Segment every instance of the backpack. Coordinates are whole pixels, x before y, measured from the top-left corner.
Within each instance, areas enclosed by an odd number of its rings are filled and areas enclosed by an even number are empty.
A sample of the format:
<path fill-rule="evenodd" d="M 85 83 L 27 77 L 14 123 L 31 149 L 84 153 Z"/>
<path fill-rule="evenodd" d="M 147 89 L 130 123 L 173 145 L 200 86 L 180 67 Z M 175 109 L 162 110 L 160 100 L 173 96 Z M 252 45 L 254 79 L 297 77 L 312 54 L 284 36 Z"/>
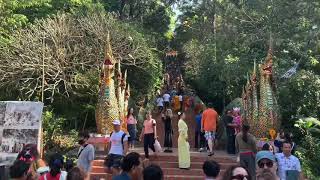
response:
<path fill-rule="evenodd" d="M 126 135 L 125 131 L 122 135 L 121 140 L 121 142 L 123 150 L 124 150 L 124 139 Z M 113 133 L 112 131 L 110 134 L 110 139 Z"/>

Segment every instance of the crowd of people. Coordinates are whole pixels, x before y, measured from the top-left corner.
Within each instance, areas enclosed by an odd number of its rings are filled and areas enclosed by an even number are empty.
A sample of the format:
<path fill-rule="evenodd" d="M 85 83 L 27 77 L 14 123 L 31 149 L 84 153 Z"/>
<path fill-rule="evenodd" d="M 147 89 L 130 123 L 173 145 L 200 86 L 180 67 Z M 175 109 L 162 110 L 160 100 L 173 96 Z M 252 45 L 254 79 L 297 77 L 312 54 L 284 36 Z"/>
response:
<path fill-rule="evenodd" d="M 254 179 L 265 180 L 278 179 L 283 180 L 290 179 L 294 180 L 301 176 L 301 168 L 299 159 L 293 155 L 295 151 L 296 145 L 292 139 L 292 134 L 280 131 L 277 137 L 272 143 L 268 142 L 259 149 L 257 140 L 250 132 L 250 126 L 246 125 L 241 125 L 240 109 L 235 108 L 231 110 L 227 110 L 222 119 L 224 123 L 227 135 L 227 152 L 230 154 L 238 154 L 239 160 L 239 166 L 231 166 L 224 174 L 220 174 L 220 166 L 217 162 L 211 161 L 204 162 L 203 167 L 203 172 L 207 179 Z M 145 156 L 143 161 L 138 153 L 134 152 L 134 147 L 137 135 L 137 121 L 134 115 L 134 110 L 130 108 L 127 115 L 127 126 L 128 134 L 121 130 L 121 125 L 120 120 L 113 120 L 114 129 L 110 136 L 110 140 L 107 146 L 107 155 L 104 163 L 107 173 L 112 174 L 114 180 L 144 179 L 155 179 L 161 177 L 163 178 L 163 173 L 160 167 L 149 163 L 149 150 L 150 148 L 157 157 L 157 149 L 154 142 L 158 140 L 157 127 L 157 122 L 152 116 L 150 111 L 146 113 L 146 117 L 143 126 L 139 139 L 143 143 Z M 72 180 L 79 179 L 89 179 L 89 174 L 92 168 L 92 163 L 95 158 L 95 151 L 94 146 L 88 143 L 89 138 L 89 134 L 83 132 L 79 134 L 78 142 L 80 146 L 77 156 L 77 162 L 74 168 L 73 163 L 67 162 L 61 154 L 55 154 L 51 155 L 47 163 L 40 158 L 36 145 L 29 144 L 24 147 L 17 157 L 17 159 L 10 168 L 10 175 L 12 179 L 21 180 L 27 179 L 31 180 L 35 179 L 46 180 L 68 179 Z M 197 126 L 195 130 L 195 147 L 202 151 L 207 151 L 209 156 L 214 155 L 214 146 L 216 135 L 219 116 L 213 107 L 209 104 L 207 109 L 198 113 L 195 118 Z M 178 112 L 178 167 L 181 169 L 189 170 L 191 166 L 190 155 L 190 148 L 188 134 L 188 126 L 185 120 L 185 112 Z M 172 124 L 173 112 L 169 106 L 165 106 L 165 113 L 161 113 L 162 121 L 165 129 L 164 134 L 164 152 L 172 153 L 172 137 L 173 129 Z"/>

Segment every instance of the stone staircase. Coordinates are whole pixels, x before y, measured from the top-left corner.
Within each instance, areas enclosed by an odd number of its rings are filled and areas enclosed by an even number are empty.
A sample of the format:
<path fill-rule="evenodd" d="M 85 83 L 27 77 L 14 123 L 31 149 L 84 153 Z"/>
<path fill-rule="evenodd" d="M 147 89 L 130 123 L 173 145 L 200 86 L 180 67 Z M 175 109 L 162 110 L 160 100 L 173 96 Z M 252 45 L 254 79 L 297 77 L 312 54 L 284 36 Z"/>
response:
<path fill-rule="evenodd" d="M 207 153 L 201 153 L 193 151 L 191 153 L 191 166 L 190 170 L 183 170 L 178 168 L 178 158 L 177 149 L 173 149 L 174 153 L 159 153 L 157 157 L 156 157 L 151 154 L 150 159 L 150 163 L 159 165 L 163 171 L 165 176 L 165 180 L 171 180 L 169 179 L 180 180 L 188 179 L 193 180 L 200 180 L 204 178 L 204 175 L 202 170 L 202 166 L 203 162 L 209 159 L 218 162 L 221 166 L 221 175 L 229 166 L 237 164 L 235 156 L 231 156 L 222 151 L 216 151 L 214 156 L 210 157 L 207 156 Z M 90 179 L 95 180 L 105 179 L 106 180 L 111 180 L 111 175 L 106 173 L 103 165 L 104 159 L 103 161 L 104 155 L 98 153 L 96 161 L 94 161 Z M 143 148 L 137 148 L 135 151 L 141 154 L 142 157 L 144 158 Z"/>

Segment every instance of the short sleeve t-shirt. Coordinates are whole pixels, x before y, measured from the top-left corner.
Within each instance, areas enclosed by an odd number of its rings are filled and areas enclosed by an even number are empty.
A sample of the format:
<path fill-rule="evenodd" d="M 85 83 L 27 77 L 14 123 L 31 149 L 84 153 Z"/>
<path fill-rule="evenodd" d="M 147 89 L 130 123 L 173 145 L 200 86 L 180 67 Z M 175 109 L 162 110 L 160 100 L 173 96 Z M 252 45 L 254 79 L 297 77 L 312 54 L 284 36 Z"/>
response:
<path fill-rule="evenodd" d="M 126 173 L 120 173 L 122 174 L 113 177 L 112 180 L 131 180 L 130 176 Z"/>
<path fill-rule="evenodd" d="M 137 124 L 137 122 L 135 118 L 133 118 L 135 117 L 131 115 L 127 118 L 127 122 L 126 120 L 127 124 Z"/>
<path fill-rule="evenodd" d="M 113 132 L 110 138 L 111 146 L 109 153 L 109 154 L 122 155 L 123 155 L 124 151 L 123 153 L 123 145 L 121 140 L 124 133 L 121 129 L 119 132 Z M 128 137 L 126 134 L 123 140 L 123 142 L 128 141 Z"/>
<path fill-rule="evenodd" d="M 81 167 L 87 174 L 91 169 L 91 161 L 93 161 L 95 156 L 95 153 L 94 146 L 90 144 L 89 144 L 84 147 L 85 146 L 81 146 L 78 152 L 79 157 L 78 158 L 77 165 L 80 169 Z M 80 156 L 79 154 L 80 152 Z"/>
<path fill-rule="evenodd" d="M 196 126 L 196 130 L 200 131 L 201 129 L 201 124 L 202 114 L 197 114 L 195 118 L 197 127 Z"/>
<path fill-rule="evenodd" d="M 165 94 L 164 93 L 163 98 L 165 102 L 169 102 L 170 100 L 170 95 L 169 94 Z"/>
<path fill-rule="evenodd" d="M 154 133 L 154 126 L 156 125 L 156 121 L 153 119 L 149 120 L 145 120 L 143 126 L 144 124 L 144 134 L 149 134 Z"/>
<path fill-rule="evenodd" d="M 282 153 L 277 153 L 276 156 L 278 163 L 278 176 L 279 176 L 281 180 L 286 180 L 286 171 L 291 170 L 295 170 L 299 172 L 301 172 L 301 167 L 300 162 L 298 158 L 292 155 L 288 157 L 287 157 Z"/>
<path fill-rule="evenodd" d="M 217 122 L 218 116 L 217 112 L 213 109 L 209 108 L 210 109 L 206 109 L 203 113 L 202 118 L 202 122 L 204 131 L 216 131 Z"/>
<path fill-rule="evenodd" d="M 63 171 L 60 172 L 62 173 L 58 173 L 55 177 L 51 176 L 50 172 L 47 173 L 41 176 L 40 176 L 39 180 L 66 180 L 67 172 Z"/>
<path fill-rule="evenodd" d="M 164 98 L 161 97 L 157 98 L 156 102 L 157 104 L 157 106 L 163 106 L 163 99 Z"/>

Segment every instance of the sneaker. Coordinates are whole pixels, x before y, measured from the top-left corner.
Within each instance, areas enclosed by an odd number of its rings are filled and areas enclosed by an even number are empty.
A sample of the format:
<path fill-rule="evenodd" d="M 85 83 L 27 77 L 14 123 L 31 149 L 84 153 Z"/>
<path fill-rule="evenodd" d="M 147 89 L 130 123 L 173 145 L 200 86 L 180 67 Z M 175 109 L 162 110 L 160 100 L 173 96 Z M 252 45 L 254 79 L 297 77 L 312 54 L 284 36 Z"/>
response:
<path fill-rule="evenodd" d="M 210 156 L 214 155 L 214 152 L 211 152 L 207 155 Z"/>

